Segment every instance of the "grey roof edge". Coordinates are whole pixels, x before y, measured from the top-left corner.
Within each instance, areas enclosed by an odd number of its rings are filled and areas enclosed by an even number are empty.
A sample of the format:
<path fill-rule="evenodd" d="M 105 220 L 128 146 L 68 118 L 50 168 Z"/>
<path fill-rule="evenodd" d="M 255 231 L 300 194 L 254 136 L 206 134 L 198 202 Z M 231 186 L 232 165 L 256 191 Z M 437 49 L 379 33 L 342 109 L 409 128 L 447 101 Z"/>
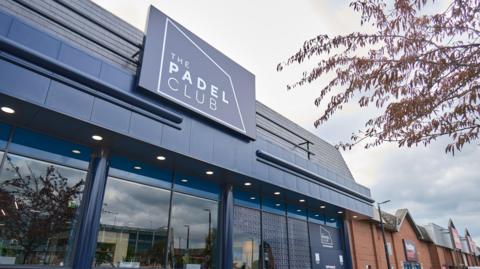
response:
<path fill-rule="evenodd" d="M 100 5 L 93 1 L 87 0 L 89 1 L 84 1 L 90 3 L 103 12 L 111 14 L 114 17 L 120 22 L 129 27 L 130 29 L 128 30 L 137 31 L 139 35 L 144 35 L 144 31 L 129 23 L 122 18 L 113 13 L 108 10 L 104 8 Z"/>
<path fill-rule="evenodd" d="M 282 119 L 284 120 L 282 121 L 288 122 L 296 128 L 298 128 L 298 130 L 302 130 L 302 136 L 307 136 L 312 142 L 316 142 L 321 143 L 326 146 L 338 153 L 338 154 L 344 165 L 346 170 L 350 176 L 352 180 L 355 180 L 351 171 L 341 153 L 337 148 L 328 142 L 317 135 L 306 129 L 287 117 L 277 111 L 273 109 L 261 102 L 262 101 L 256 100 L 257 105 L 257 109 L 259 106 L 261 109 L 265 109 L 270 111 L 272 113 L 276 114 L 276 116 Z"/>

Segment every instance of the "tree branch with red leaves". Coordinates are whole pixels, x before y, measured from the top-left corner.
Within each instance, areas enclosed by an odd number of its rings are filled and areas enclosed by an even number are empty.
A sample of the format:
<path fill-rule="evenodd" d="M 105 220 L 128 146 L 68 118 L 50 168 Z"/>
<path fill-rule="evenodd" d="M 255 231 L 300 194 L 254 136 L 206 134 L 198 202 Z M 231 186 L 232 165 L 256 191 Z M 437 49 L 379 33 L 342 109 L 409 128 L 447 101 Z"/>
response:
<path fill-rule="evenodd" d="M 308 61 L 317 56 L 324 57 L 315 68 L 306 73 L 297 81 L 287 86 L 289 90 L 312 82 L 329 73 L 333 73 L 334 77 L 320 91 L 314 102 L 317 107 L 327 101 L 326 109 L 314 123 L 315 127 L 326 122 L 347 103 L 356 101 L 361 108 L 373 104 L 384 113 L 379 116 L 368 120 L 362 130 L 352 134 L 350 142 L 338 144 L 341 148 L 346 149 L 363 142 L 366 149 L 388 142 L 395 142 L 400 146 L 427 145 L 441 136 L 448 136 L 449 140 L 445 149 L 453 154 L 457 150 L 461 150 L 465 144 L 478 140 L 480 129 L 480 0 L 455 0 L 441 13 L 427 15 L 426 6 L 438 2 L 423 0 L 394 0 L 390 7 L 384 0 L 362 0 L 353 2 L 349 5 L 361 15 L 361 25 L 369 24 L 374 29 L 373 33 L 353 33 L 331 37 L 327 35 L 320 35 L 304 42 L 303 46 L 299 51 L 277 66 L 277 70 L 281 71 L 286 67 Z"/>

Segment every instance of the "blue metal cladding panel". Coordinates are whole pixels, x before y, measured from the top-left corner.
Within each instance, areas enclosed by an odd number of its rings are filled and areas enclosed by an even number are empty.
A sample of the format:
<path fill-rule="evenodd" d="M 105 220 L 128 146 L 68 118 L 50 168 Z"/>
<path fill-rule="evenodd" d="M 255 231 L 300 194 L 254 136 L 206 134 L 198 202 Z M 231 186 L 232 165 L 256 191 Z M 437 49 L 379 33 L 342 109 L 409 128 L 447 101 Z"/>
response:
<path fill-rule="evenodd" d="M 114 67 L 111 65 L 104 62 L 103 62 L 101 66 L 100 76 L 99 77 L 106 82 L 118 87 L 122 89 L 129 89 L 133 87 L 134 87 L 134 83 L 135 79 L 133 75 L 125 72 L 119 69 Z"/>
<path fill-rule="evenodd" d="M 52 56 L 57 49 L 59 61 L 90 76 L 94 76 L 119 91 L 124 91 L 159 107 L 165 108 L 178 114 L 183 118 L 183 122 L 179 123 L 179 129 L 170 127 L 160 122 L 102 99 L 95 98 L 89 94 L 59 83 L 10 63 L 0 60 L 0 92 L 53 109 L 101 127 L 122 133 L 181 154 L 217 165 L 263 181 L 337 205 L 343 205 L 348 208 L 369 216 L 373 215 L 371 205 L 347 197 L 294 174 L 259 161 L 255 153 L 259 149 L 267 151 L 288 162 L 304 168 L 326 179 L 339 182 L 358 192 L 370 196 L 370 190 L 355 183 L 348 181 L 317 164 L 312 163 L 285 149 L 260 137 L 255 141 L 249 141 L 236 136 L 216 125 L 211 125 L 209 121 L 197 116 L 192 116 L 177 107 L 148 95 L 143 94 L 134 86 L 135 76 L 104 62 L 53 37 L 17 22 L 17 26 L 9 34 L 18 42 L 48 56 Z M 0 22 L 5 22 L 0 25 L 0 34 L 8 32 L 6 24 L 12 21 L 8 15 L 0 14 Z M 41 44 L 33 44 L 27 35 L 37 36 Z M 58 41 L 61 45 L 58 50 Z"/>
<path fill-rule="evenodd" d="M 285 188 L 293 190 L 296 190 L 296 181 L 297 177 L 290 173 L 283 172 L 283 179 Z"/>
<path fill-rule="evenodd" d="M 265 181 L 270 183 L 269 176 L 268 178 L 268 173 L 269 165 L 256 161 L 254 161 L 253 168 L 253 173 L 254 177 L 263 179 Z"/>
<path fill-rule="evenodd" d="M 307 162 L 307 169 L 311 171 L 316 174 L 318 173 L 318 165 L 315 163 L 311 162 Z"/>
<path fill-rule="evenodd" d="M 132 112 L 119 106 L 113 104 L 99 98 L 95 98 L 91 119 L 94 122 L 112 130 L 123 133 L 128 133 L 129 125 Z"/>
<path fill-rule="evenodd" d="M 277 168 L 273 167 L 270 166 L 268 169 L 269 182 L 275 185 L 283 185 L 284 181 L 283 180 L 283 173 L 285 173 Z"/>
<path fill-rule="evenodd" d="M 156 121 L 146 117 L 137 113 L 132 113 L 130 124 L 129 134 L 134 137 L 141 140 L 146 141 L 150 143 L 158 145 L 161 144 L 162 138 L 164 128 L 164 125 Z"/>
<path fill-rule="evenodd" d="M 308 193 L 309 191 L 309 182 L 306 180 L 302 178 L 297 178 L 297 184 L 296 189 L 299 190 L 300 193 Z"/>
<path fill-rule="evenodd" d="M 251 157 L 254 151 L 253 148 L 253 143 L 250 143 L 244 140 L 241 140 L 237 141 L 238 146 L 235 148 L 234 152 L 235 156 L 235 160 L 234 169 L 238 171 L 247 171 L 251 173 L 252 173 L 254 159 Z"/>
<path fill-rule="evenodd" d="M 295 155 L 295 164 L 296 164 L 301 167 L 306 169 L 307 167 L 307 160 L 303 158 L 296 154 Z"/>
<path fill-rule="evenodd" d="M 329 197 L 328 189 L 327 188 L 323 186 L 319 186 L 320 190 L 320 196 L 319 196 L 322 200 L 327 201 L 328 201 Z"/>
<path fill-rule="evenodd" d="M 320 195 L 320 186 L 319 186 L 316 184 L 311 182 L 307 184 L 309 184 L 308 191 L 308 193 L 313 197 L 319 197 Z"/>
<path fill-rule="evenodd" d="M 50 79 L 44 77 L 38 74 L 2 60 L 0 60 L 0 90 L 3 92 L 21 99 L 39 104 L 43 104 L 46 98 L 50 82 Z"/>
<path fill-rule="evenodd" d="M 268 172 L 269 166 L 265 164 L 258 161 L 253 161 L 252 172 L 252 173 L 255 177 L 260 178 L 267 179 L 268 177 Z M 266 149 L 268 148 L 268 144 L 265 140 L 259 139 L 258 139 L 255 144 L 256 148 L 261 149 Z M 253 154 L 255 153 L 251 152 L 250 158 L 252 158 Z"/>
<path fill-rule="evenodd" d="M 17 20 L 14 20 L 9 33 L 8 37 L 13 40 L 36 51 L 46 55 L 53 58 L 57 58 L 60 46 L 60 41 L 28 25 Z"/>
<path fill-rule="evenodd" d="M 221 133 L 216 132 L 214 137 L 213 156 L 213 161 L 224 167 L 229 167 L 233 168 L 235 165 L 235 154 L 231 150 L 230 144 L 231 145 L 236 143 L 235 138 L 231 136 L 222 135 Z"/>
<path fill-rule="evenodd" d="M 46 101 L 47 106 L 53 109 L 70 115 L 87 121 L 90 117 L 92 110 L 94 101 L 94 97 L 90 95 L 73 88 L 61 83 L 53 81 L 50 88 Z"/>
<path fill-rule="evenodd" d="M 162 138 L 162 142 L 161 146 L 173 151 L 183 154 L 188 154 L 189 148 L 189 140 L 190 132 L 192 121 L 190 118 L 185 118 L 181 125 L 181 131 L 177 130 L 177 129 L 165 127 Z"/>
<path fill-rule="evenodd" d="M 0 13 L 0 35 L 4 35 L 3 36 L 7 35 L 8 32 L 10 28 L 11 24 L 13 20 L 11 17 L 1 12 Z"/>
<path fill-rule="evenodd" d="M 100 73 L 101 61 L 78 49 L 64 43 L 62 43 L 58 59 L 62 62 L 86 73 L 93 76 L 98 77 Z"/>
<path fill-rule="evenodd" d="M 318 170 L 317 174 L 322 177 L 327 178 L 328 178 L 327 175 L 327 169 L 324 167 L 320 165 L 318 165 Z"/>
<path fill-rule="evenodd" d="M 198 156 L 197 158 L 204 161 L 212 161 L 213 157 L 214 130 L 209 126 L 201 122 L 197 121 L 192 121 L 189 143 L 190 145 L 189 151 L 192 156 Z"/>

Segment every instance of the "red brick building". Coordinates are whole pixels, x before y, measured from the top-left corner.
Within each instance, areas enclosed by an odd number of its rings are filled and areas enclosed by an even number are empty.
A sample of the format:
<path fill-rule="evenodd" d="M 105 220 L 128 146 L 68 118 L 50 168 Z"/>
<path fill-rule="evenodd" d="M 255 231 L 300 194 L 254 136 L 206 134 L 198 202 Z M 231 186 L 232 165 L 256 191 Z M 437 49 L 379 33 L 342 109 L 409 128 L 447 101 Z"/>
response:
<path fill-rule="evenodd" d="M 387 248 L 391 269 L 421 269 L 463 268 L 463 266 L 480 266 L 479 258 L 475 256 L 477 247 L 473 242 L 469 233 L 465 230 L 465 237 L 459 236 L 460 245 L 454 246 L 452 232 L 453 222 L 450 222 L 448 230 L 435 224 L 430 224 L 423 226 L 417 225 L 407 209 L 399 209 L 393 215 L 382 211 L 382 218 L 384 223 Z M 387 268 L 385 251 L 378 212 L 373 219 L 352 218 L 347 225 L 351 236 L 350 240 L 353 269 L 365 269 Z"/>

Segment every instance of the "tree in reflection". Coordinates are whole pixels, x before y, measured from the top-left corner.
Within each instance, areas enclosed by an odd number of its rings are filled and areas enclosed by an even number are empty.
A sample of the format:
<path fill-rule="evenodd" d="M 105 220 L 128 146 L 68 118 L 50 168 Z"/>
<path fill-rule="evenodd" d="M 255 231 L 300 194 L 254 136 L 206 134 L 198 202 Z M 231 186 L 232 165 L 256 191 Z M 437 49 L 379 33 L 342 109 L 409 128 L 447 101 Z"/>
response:
<path fill-rule="evenodd" d="M 0 183 L 0 203 L 5 212 L 3 217 L 6 219 L 4 229 L 4 236 L 10 240 L 15 249 L 19 246 L 23 254 L 23 263 L 57 263 L 61 261 L 48 261 L 49 246 L 55 245 L 54 250 L 64 252 L 70 236 L 69 232 L 77 207 L 75 201 L 79 201 L 84 187 L 84 180 L 82 179 L 72 185 L 69 179 L 61 174 L 54 165 L 42 166 L 44 170 L 35 174 L 27 160 L 26 167 L 21 167 L 13 161 L 8 155 L 4 174 L 10 175 L 7 179 Z"/>
<path fill-rule="evenodd" d="M 205 239 L 205 248 L 203 252 L 204 262 L 203 261 L 204 267 L 202 267 L 208 269 L 213 268 L 213 264 L 214 260 L 213 259 L 214 247 L 214 243 L 216 239 L 216 230 L 217 229 L 213 228 L 212 229 L 208 234 Z"/>

